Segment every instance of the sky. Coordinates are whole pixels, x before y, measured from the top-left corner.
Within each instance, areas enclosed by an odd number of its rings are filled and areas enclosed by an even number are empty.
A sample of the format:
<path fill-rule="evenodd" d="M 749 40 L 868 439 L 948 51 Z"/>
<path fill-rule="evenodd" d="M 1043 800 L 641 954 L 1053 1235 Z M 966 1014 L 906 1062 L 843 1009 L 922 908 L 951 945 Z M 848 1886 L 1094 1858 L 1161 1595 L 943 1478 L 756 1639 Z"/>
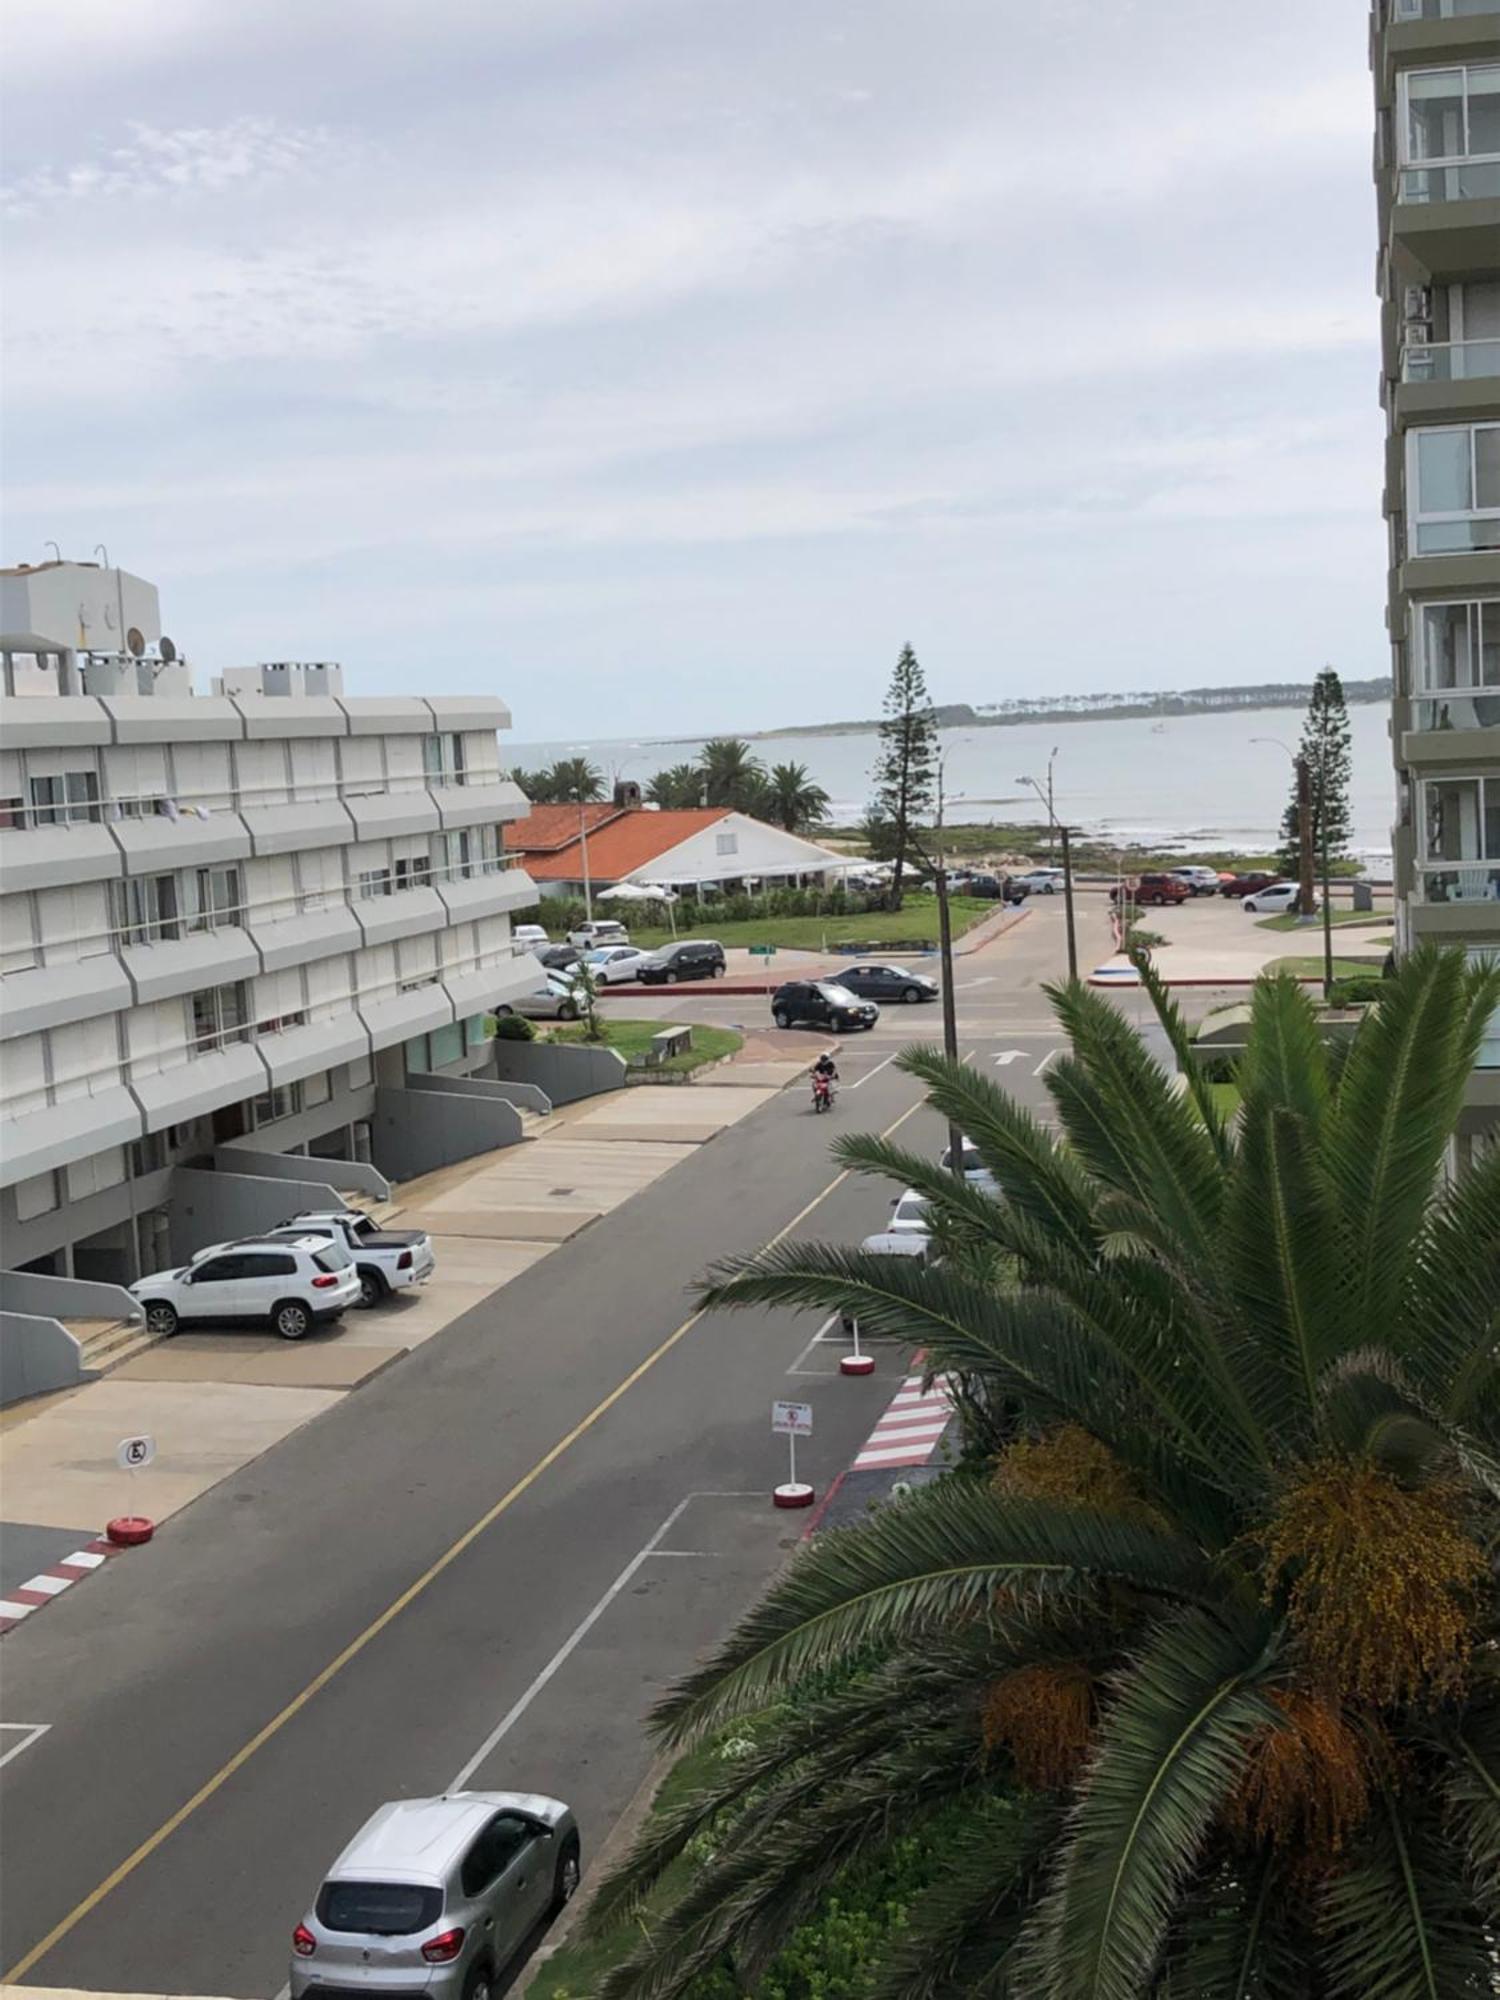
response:
<path fill-rule="evenodd" d="M 4 561 L 95 551 L 160 584 L 164 625 L 203 673 L 260 659 L 341 659 L 349 693 L 494 691 L 509 700 L 519 740 L 758 728 L 874 713 L 902 642 L 914 643 L 938 701 L 1310 677 L 1330 661 L 1349 677 L 1387 672 L 1367 10 L 1360 0 L 556 0 L 8 0 L 4 63 Z"/>

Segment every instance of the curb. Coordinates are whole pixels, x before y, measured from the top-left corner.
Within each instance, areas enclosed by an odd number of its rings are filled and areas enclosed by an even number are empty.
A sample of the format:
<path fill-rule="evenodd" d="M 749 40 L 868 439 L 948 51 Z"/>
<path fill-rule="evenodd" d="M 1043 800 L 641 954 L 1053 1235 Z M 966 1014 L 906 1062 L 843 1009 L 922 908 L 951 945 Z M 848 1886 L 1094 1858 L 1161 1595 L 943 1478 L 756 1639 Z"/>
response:
<path fill-rule="evenodd" d="M 8 1632 L 121 1551 L 101 1536 L 29 1579 L 22 1585 L 0 1597 L 0 1635 Z"/>

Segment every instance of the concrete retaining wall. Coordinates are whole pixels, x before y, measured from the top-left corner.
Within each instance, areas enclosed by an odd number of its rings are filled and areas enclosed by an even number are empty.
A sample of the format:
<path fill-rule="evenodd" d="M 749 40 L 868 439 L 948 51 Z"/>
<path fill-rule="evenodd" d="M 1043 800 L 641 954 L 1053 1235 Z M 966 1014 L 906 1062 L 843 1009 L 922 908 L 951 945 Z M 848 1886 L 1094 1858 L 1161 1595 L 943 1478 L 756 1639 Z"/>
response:
<path fill-rule="evenodd" d="M 179 1167 L 174 1173 L 171 1228 L 173 1258 L 181 1263 L 206 1246 L 273 1228 L 297 1213 L 308 1210 L 320 1211 L 342 1206 L 337 1189 L 329 1181 Z M 315 1172 L 318 1163 L 304 1160 L 302 1166 Z"/>
<path fill-rule="evenodd" d="M 484 1152 L 518 1143 L 522 1135 L 521 1112 L 501 1096 L 467 1087 L 451 1092 L 440 1089 L 400 1089 L 381 1087 L 377 1089 L 373 1130 L 374 1144 L 384 1169 L 395 1181 L 404 1181 Z"/>
<path fill-rule="evenodd" d="M 340 1189 L 366 1193 L 383 1202 L 390 1198 L 390 1182 L 373 1165 L 363 1162 L 319 1156 L 260 1152 L 231 1142 L 215 1153 L 215 1168 L 229 1173 L 306 1182 L 310 1172 L 325 1173 Z"/>
<path fill-rule="evenodd" d="M 140 1307 L 124 1288 L 108 1283 L 6 1270 L 0 1272 L 0 1310 L 11 1314 L 57 1318 L 127 1319 L 140 1317 Z"/>
<path fill-rule="evenodd" d="M 406 1087 L 416 1090 L 427 1090 L 460 1095 L 483 1095 L 507 1102 L 520 1109 L 546 1115 L 554 1107 L 545 1093 L 535 1085 L 513 1080 L 503 1082 L 481 1075 L 456 1076 L 437 1072 L 408 1074 Z"/>
<path fill-rule="evenodd" d="M 54 1318 L 0 1311 L 0 1408 L 32 1396 L 74 1386 L 82 1379 L 80 1343 Z"/>
<path fill-rule="evenodd" d="M 555 1106 L 624 1087 L 627 1064 L 614 1050 L 578 1044 L 525 1043 L 496 1039 L 493 1045 L 497 1078 L 502 1082 L 515 1081 L 536 1085 Z"/>

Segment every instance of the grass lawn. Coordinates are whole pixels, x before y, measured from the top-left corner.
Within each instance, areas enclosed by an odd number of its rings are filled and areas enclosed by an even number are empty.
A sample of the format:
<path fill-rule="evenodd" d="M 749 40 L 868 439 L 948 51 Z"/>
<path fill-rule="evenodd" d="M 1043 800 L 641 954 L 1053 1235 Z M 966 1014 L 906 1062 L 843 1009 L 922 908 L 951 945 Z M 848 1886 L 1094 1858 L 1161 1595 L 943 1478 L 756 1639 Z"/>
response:
<path fill-rule="evenodd" d="M 691 1024 L 693 1043 L 688 1052 L 670 1058 L 658 1067 L 665 1073 L 686 1073 L 736 1052 L 743 1044 L 742 1036 L 731 1030 L 696 1024 Z M 604 1031 L 603 1044 L 613 1049 L 629 1062 L 643 1054 L 650 1046 L 653 1036 L 664 1028 L 678 1024 L 656 1020 L 608 1019 L 600 1015 Z M 586 1033 L 582 1022 L 556 1026 L 546 1031 L 546 1039 L 562 1042 L 582 1042 Z"/>
<path fill-rule="evenodd" d="M 1393 927 L 1393 919 L 1389 914 L 1378 912 L 1358 912 L 1335 910 L 1331 916 L 1331 928 L 1355 925 Z M 1312 927 L 1304 925 L 1300 918 L 1290 913 L 1276 916 L 1257 918 L 1256 927 L 1279 932 L 1307 931 L 1311 928 L 1321 929 L 1321 915 Z"/>
<path fill-rule="evenodd" d="M 1285 956 L 1272 961 L 1266 969 L 1302 976 L 1322 977 L 1324 966 L 1322 954 Z M 1376 957 L 1357 959 L 1335 956 L 1333 963 L 1333 975 L 1335 979 L 1353 978 L 1379 971 L 1383 960 Z"/>
<path fill-rule="evenodd" d="M 630 1921 L 615 1928 L 597 1940 L 585 1940 L 576 1935 L 537 1972 L 530 1989 L 536 2000 L 584 2000 L 595 1991 L 598 1982 L 640 1938 L 639 1922 Z M 686 1753 L 668 1770 L 651 1808 L 653 1816 L 703 1786 L 714 1774 L 718 1759 L 716 1747 L 706 1746 Z M 683 1857 L 669 1868 L 656 1892 L 649 1898 L 641 1915 L 648 1923 L 653 1913 L 667 1908 L 694 1874 L 694 1862 Z"/>
<path fill-rule="evenodd" d="M 815 951 L 845 943 L 868 944 L 876 948 L 913 940 L 937 942 L 938 922 L 935 896 L 921 892 L 907 895 L 901 912 L 880 910 L 845 916 L 768 917 L 736 922 L 717 923 L 708 916 L 690 933 L 679 929 L 679 935 L 700 935 L 715 938 L 727 948 L 764 944 Z M 1002 907 L 996 902 L 956 896 L 950 898 L 950 911 L 955 937 Z M 672 941 L 671 929 L 630 925 L 631 943 L 651 950 Z"/>
<path fill-rule="evenodd" d="M 1223 1116 L 1228 1117 L 1239 1108 L 1240 1096 L 1238 1087 L 1234 1082 L 1211 1082 L 1210 1089 L 1214 1101 Z"/>

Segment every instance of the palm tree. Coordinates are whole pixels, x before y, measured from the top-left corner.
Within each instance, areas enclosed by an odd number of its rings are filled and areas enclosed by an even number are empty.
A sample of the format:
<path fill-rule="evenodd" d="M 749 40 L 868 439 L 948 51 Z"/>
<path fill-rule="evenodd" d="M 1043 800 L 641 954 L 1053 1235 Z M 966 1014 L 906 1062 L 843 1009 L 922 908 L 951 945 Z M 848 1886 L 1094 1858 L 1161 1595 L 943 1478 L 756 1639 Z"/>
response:
<path fill-rule="evenodd" d="M 655 774 L 646 788 L 646 795 L 655 804 L 665 809 L 686 809 L 703 805 L 705 774 L 700 766 L 689 763 L 680 763 Z"/>
<path fill-rule="evenodd" d="M 711 739 L 704 744 L 700 759 L 707 805 L 749 812 L 756 810 L 764 798 L 766 782 L 764 767 L 753 755 L 749 743 L 740 739 Z"/>
<path fill-rule="evenodd" d="M 830 802 L 827 791 L 811 782 L 805 765 L 798 763 L 783 763 L 772 766 L 765 802 L 770 819 L 789 833 L 795 834 L 822 823 Z"/>
<path fill-rule="evenodd" d="M 604 795 L 603 774 L 582 755 L 555 761 L 547 774 L 547 785 L 552 801 L 581 803 L 601 800 Z"/>
<path fill-rule="evenodd" d="M 961 1803 L 961 1833 L 876 1987 L 881 2000 L 987 1995 L 1060 2000 L 1439 2000 L 1495 1994 L 1500 1931 L 1500 1148 L 1452 1183 L 1442 1163 L 1500 978 L 1430 949 L 1411 956 L 1336 1061 L 1300 988 L 1283 976 L 1258 984 L 1231 1118 L 1193 1064 L 1183 1023 L 1145 960 L 1140 967 L 1186 1081 L 1170 1079 L 1108 1000 L 1077 986 L 1050 995 L 1072 1049 L 1046 1072 L 1061 1132 L 1055 1136 L 976 1070 L 923 1049 L 902 1057 L 940 1115 L 968 1133 L 997 1182 L 995 1196 L 888 1142 L 851 1138 L 835 1148 L 846 1166 L 905 1181 L 931 1198 L 941 1258 L 929 1263 L 791 1241 L 714 1277 L 707 1304 L 854 1310 L 868 1332 L 916 1343 L 958 1386 L 970 1447 L 955 1473 L 810 1546 L 713 1658 L 660 1704 L 653 1727 L 669 1746 L 730 1725 L 751 1747 L 703 1790 L 656 1817 L 600 1893 L 598 1921 L 630 1912 L 690 1841 L 712 1851 L 599 1990 L 611 2000 L 669 2000 L 727 1961 L 745 1993 L 781 1937 L 810 1914 L 847 1864 Z"/>

